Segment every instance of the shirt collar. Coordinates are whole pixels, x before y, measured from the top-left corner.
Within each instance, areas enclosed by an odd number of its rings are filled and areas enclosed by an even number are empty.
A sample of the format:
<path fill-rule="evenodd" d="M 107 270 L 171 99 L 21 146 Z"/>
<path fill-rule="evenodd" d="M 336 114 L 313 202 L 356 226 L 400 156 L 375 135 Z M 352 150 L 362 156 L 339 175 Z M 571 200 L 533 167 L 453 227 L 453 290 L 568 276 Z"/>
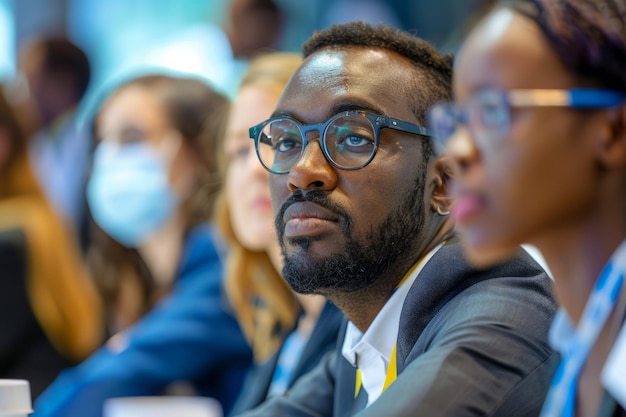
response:
<path fill-rule="evenodd" d="M 359 361 L 367 360 L 367 357 L 357 358 L 365 343 L 388 363 L 394 346 L 397 339 L 400 317 L 403 305 L 409 290 L 426 263 L 442 247 L 441 243 L 419 260 L 405 275 L 389 299 L 377 315 L 365 333 L 361 332 L 352 322 L 348 322 L 346 334 L 342 348 L 342 354 L 353 366 L 357 367 Z"/>

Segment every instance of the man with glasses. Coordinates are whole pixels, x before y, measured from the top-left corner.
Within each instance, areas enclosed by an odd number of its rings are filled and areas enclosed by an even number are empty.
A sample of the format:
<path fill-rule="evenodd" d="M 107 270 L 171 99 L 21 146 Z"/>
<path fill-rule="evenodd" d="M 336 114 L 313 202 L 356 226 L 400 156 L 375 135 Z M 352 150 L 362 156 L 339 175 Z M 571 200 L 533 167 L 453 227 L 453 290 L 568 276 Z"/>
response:
<path fill-rule="evenodd" d="M 449 215 L 450 201 L 446 193 L 450 172 L 444 159 L 435 159 L 425 121 L 427 111 L 437 101 L 450 99 L 451 57 L 441 56 L 424 41 L 388 27 L 351 23 L 316 33 L 304 46 L 305 61 L 290 81 L 272 118 L 249 129 L 261 163 L 269 172 L 276 227 L 284 259 L 283 276 L 296 292 L 325 295 L 343 311 L 349 320 L 335 350 L 283 396 L 273 398 L 244 416 L 350 416 L 355 414 L 377 416 L 459 416 L 463 415 L 524 416 L 538 413 L 556 363 L 547 344 L 547 331 L 555 309 L 549 276 L 521 249 L 509 262 L 489 269 L 474 269 L 464 261 L 459 243 L 454 243 L 453 222 Z"/>

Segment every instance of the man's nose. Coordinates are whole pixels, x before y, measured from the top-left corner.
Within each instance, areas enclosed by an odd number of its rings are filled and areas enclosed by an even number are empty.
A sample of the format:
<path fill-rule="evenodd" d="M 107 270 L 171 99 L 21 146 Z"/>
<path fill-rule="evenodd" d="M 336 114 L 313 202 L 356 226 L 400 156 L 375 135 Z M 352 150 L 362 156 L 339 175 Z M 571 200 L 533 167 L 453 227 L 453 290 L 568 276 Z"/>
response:
<path fill-rule="evenodd" d="M 321 139 L 318 131 L 307 132 L 307 143 L 302 152 L 299 158 L 291 168 L 289 174 L 288 186 L 292 192 L 297 189 L 316 189 L 329 190 L 334 188 L 337 184 L 337 173 L 324 154 L 321 143 Z"/>

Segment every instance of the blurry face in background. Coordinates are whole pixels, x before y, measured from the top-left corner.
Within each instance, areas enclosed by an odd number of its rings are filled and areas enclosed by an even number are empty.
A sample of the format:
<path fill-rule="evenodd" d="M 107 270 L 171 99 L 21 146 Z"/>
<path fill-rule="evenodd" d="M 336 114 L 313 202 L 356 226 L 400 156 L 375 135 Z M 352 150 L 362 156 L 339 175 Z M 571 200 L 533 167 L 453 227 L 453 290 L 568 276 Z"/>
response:
<path fill-rule="evenodd" d="M 494 260 L 516 249 L 518 244 L 531 243 L 539 245 L 545 236 L 555 233 L 570 232 L 581 225 L 594 207 L 599 170 L 594 160 L 594 136 L 602 131 L 602 112 L 585 112 L 564 108 L 513 108 L 511 112 L 511 126 L 507 135 L 481 151 L 471 152 L 464 156 L 454 155 L 458 162 L 452 188 L 457 229 L 469 247 L 473 261 L 482 263 Z M 503 90 L 520 89 L 564 89 L 584 86 L 562 64 L 534 22 L 507 9 L 501 9 L 494 12 L 475 29 L 466 42 L 458 58 L 455 70 L 454 90 L 456 102 L 463 104 L 482 89 L 495 88 Z M 467 130 L 461 127 L 450 140 L 473 142 Z"/>
<path fill-rule="evenodd" d="M 269 117 L 277 104 L 279 95 L 254 86 L 245 86 L 241 90 L 231 109 L 227 130 L 225 145 L 225 151 L 228 162 L 226 177 L 226 191 L 232 226 L 237 238 L 243 246 L 251 250 L 266 250 L 270 243 L 276 244 L 276 234 L 273 227 L 273 213 L 269 194 L 268 173 L 261 165 L 256 155 L 253 141 L 249 138 L 248 131 L 249 127 L 256 125 Z"/>
<path fill-rule="evenodd" d="M 171 128 L 168 122 L 168 118 L 162 105 L 148 88 L 137 86 L 129 86 L 116 93 L 108 100 L 99 113 L 97 124 L 97 135 L 100 140 L 109 140 L 121 143 L 145 142 L 156 149 L 160 148 L 162 140 Z"/>
<path fill-rule="evenodd" d="M 249 57 L 256 52 L 269 49 L 273 47 L 279 37 L 282 25 L 282 16 L 278 7 L 272 0 L 234 0 L 230 2 L 229 11 L 229 24 L 227 28 L 227 34 L 233 53 L 236 58 L 242 58 Z"/>
<path fill-rule="evenodd" d="M 139 247 L 155 236 L 169 224 L 177 224 L 184 220 L 186 202 L 197 185 L 195 158 L 188 145 L 179 132 L 169 125 L 167 112 L 159 99 L 159 91 L 140 86 L 132 85 L 121 88 L 103 107 L 97 121 L 97 135 L 100 141 L 95 151 L 93 166 L 87 189 L 87 198 L 94 220 L 108 234 L 126 247 Z"/>
<path fill-rule="evenodd" d="M 120 144 L 142 142 L 148 145 L 168 162 L 170 183 L 179 197 L 184 198 L 189 192 L 190 184 L 194 182 L 193 159 L 185 141 L 169 122 L 169 117 L 163 105 L 156 92 L 142 86 L 128 86 L 113 95 L 102 108 L 98 116 L 97 125 L 97 136 L 100 141 L 110 141 Z"/>

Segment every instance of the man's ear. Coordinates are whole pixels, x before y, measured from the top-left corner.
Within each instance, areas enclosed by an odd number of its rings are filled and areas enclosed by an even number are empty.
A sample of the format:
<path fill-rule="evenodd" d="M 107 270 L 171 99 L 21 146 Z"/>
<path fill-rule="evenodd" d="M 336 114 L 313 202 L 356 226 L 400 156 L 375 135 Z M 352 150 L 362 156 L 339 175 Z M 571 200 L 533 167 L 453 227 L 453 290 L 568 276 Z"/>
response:
<path fill-rule="evenodd" d="M 626 103 L 616 108 L 608 111 L 608 119 L 602 132 L 597 138 L 596 147 L 599 160 L 602 166 L 608 169 L 622 167 L 626 167 Z"/>
<path fill-rule="evenodd" d="M 449 194 L 449 190 L 450 182 L 453 177 L 453 172 L 450 157 L 444 156 L 439 156 L 434 162 L 434 174 L 432 179 L 433 189 L 431 203 L 431 209 L 435 212 L 444 215 L 449 213 L 452 202 L 452 198 Z"/>

